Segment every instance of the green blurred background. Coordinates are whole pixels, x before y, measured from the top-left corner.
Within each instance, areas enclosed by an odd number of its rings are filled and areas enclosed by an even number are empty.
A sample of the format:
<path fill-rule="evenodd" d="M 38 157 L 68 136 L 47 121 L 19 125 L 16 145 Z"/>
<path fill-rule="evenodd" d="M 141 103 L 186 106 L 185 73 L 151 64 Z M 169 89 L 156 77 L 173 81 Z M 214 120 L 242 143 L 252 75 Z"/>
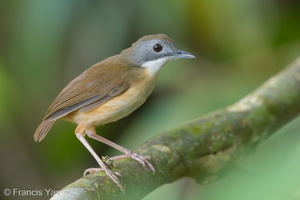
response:
<path fill-rule="evenodd" d="M 49 105 L 64 86 L 77 75 L 96 62 L 118 53 L 142 36 L 149 34 L 165 33 L 174 39 L 180 49 L 193 53 L 198 59 L 173 61 L 168 64 L 162 69 L 155 91 L 144 105 L 131 115 L 117 122 L 97 128 L 99 134 L 131 149 L 135 148 L 154 135 L 189 120 L 232 104 L 253 90 L 300 55 L 300 1 L 294 0 L 154 0 L 87 0 L 83 1 L 69 0 L 1 0 L 0 5 L 0 185 L 0 195 L 6 199 L 49 199 L 44 189 L 59 189 L 81 177 L 84 170 L 90 167 L 97 167 L 97 163 L 74 135 L 75 125 L 67 122 L 57 122 L 45 140 L 40 143 L 34 143 L 33 134 Z M 300 199 L 300 151 L 299 138 L 300 119 L 296 119 L 258 147 L 253 153 L 239 160 L 234 170 L 223 179 L 209 185 L 199 186 L 193 180 L 188 178 L 163 186 L 147 196 L 145 200 L 157 199 L 172 200 L 211 200 L 270 199 L 275 200 Z M 4 188 L 43 190 L 44 197 L 11 195 L 6 198 L 3 194 Z M 92 145 L 99 155 L 115 155 L 119 153 L 98 142 L 90 141 Z"/>

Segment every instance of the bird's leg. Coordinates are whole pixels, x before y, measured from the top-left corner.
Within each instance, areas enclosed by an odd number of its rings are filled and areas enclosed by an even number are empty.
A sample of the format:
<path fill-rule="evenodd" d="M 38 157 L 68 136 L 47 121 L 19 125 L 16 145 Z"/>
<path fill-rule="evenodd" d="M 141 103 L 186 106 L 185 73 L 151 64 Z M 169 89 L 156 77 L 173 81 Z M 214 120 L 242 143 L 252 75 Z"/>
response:
<path fill-rule="evenodd" d="M 126 155 L 117 156 L 110 158 L 115 161 L 124 158 L 131 158 L 137 161 L 145 167 L 146 164 L 153 172 L 154 175 L 155 171 L 155 170 L 153 166 L 145 157 L 135 153 L 109 140 L 104 138 L 97 134 L 96 133 L 95 127 L 88 127 L 86 130 L 87 135 L 91 138 L 106 144 L 124 153 Z"/>
<path fill-rule="evenodd" d="M 84 176 L 89 172 L 90 173 L 96 172 L 94 171 L 104 171 L 117 185 L 123 192 L 124 190 L 116 175 L 120 176 L 120 174 L 116 172 L 110 171 L 104 162 L 103 162 L 92 148 L 88 142 L 85 138 L 85 133 L 87 129 L 87 127 L 83 125 L 78 125 L 75 131 L 75 133 L 80 142 L 84 145 L 96 160 L 100 166 L 100 168 L 90 168 L 86 170 L 85 169 Z"/>

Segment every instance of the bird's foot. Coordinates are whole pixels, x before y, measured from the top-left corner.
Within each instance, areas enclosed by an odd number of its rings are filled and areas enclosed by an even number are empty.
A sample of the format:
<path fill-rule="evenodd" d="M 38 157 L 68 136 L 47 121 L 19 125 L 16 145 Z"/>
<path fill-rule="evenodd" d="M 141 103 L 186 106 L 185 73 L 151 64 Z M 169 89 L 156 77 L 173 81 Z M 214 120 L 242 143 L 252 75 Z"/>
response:
<path fill-rule="evenodd" d="M 122 177 L 122 175 L 120 173 L 109 170 L 106 166 L 103 170 L 103 168 L 89 168 L 84 171 L 84 176 L 86 176 L 89 172 L 90 174 L 98 171 L 104 171 L 117 185 L 120 189 L 121 190 L 124 192 L 124 189 L 119 181 L 117 176 Z"/>
<path fill-rule="evenodd" d="M 153 173 L 154 175 L 155 173 L 155 169 L 151 163 L 149 162 L 147 158 L 143 156 L 132 152 L 133 151 L 129 151 L 127 152 L 126 153 L 126 154 L 118 156 L 112 157 L 111 160 L 116 161 L 123 158 L 132 158 L 132 159 L 137 161 L 138 162 L 144 167 L 147 165 L 147 166 Z"/>

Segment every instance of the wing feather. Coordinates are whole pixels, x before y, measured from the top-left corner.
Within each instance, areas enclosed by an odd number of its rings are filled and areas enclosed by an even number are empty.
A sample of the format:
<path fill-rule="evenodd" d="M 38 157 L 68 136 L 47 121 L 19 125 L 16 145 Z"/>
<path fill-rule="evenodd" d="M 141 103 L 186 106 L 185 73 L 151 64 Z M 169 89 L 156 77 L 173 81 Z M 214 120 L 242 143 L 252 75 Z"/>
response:
<path fill-rule="evenodd" d="M 97 102 L 102 99 L 105 98 L 106 95 L 101 95 L 101 94 L 84 100 L 75 104 L 61 108 L 62 109 L 57 110 L 46 119 L 49 120 L 55 120 L 60 118 L 74 111 L 83 107 L 95 103 L 93 102 Z"/>
<path fill-rule="evenodd" d="M 126 69 L 121 67 L 118 73 L 112 73 L 113 70 L 106 65 L 105 62 L 100 62 L 90 68 L 77 77 L 66 86 L 57 97 L 50 106 L 43 120 L 55 120 L 65 116 L 70 113 L 76 110 L 80 110 L 80 112 L 85 112 L 90 110 L 102 104 L 115 96 L 120 94 L 130 87 L 130 85 L 127 81 L 127 76 Z"/>
<path fill-rule="evenodd" d="M 88 111 L 104 103 L 110 99 L 121 94 L 130 87 L 130 83 L 128 73 L 128 67 L 124 67 L 124 63 L 119 59 L 114 56 L 92 66 L 70 82 L 59 94 L 48 109 L 42 123 L 38 127 L 34 135 L 35 141 L 41 141 L 46 135 L 56 120 L 65 116 L 77 110 L 84 112 Z M 113 70 L 116 66 L 118 70 Z"/>

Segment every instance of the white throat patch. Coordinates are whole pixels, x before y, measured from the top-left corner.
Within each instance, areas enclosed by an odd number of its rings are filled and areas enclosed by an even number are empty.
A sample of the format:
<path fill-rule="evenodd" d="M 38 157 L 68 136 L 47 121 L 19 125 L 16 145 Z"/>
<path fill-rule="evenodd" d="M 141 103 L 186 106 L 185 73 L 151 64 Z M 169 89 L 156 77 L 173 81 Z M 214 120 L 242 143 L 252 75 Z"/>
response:
<path fill-rule="evenodd" d="M 148 69 L 153 72 L 158 72 L 164 64 L 170 60 L 168 57 L 162 57 L 164 58 L 160 58 L 156 60 L 148 61 L 142 64 L 141 67 L 147 68 Z"/>

